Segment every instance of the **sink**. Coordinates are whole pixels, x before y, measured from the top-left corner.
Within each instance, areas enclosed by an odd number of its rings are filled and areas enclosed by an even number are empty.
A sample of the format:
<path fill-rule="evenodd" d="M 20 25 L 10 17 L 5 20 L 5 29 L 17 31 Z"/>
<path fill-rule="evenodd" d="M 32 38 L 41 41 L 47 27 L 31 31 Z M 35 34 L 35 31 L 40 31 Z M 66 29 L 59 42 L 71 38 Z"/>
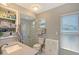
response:
<path fill-rule="evenodd" d="M 5 50 L 8 54 L 19 50 L 23 48 L 20 46 L 21 45 L 16 44 L 5 48 Z"/>

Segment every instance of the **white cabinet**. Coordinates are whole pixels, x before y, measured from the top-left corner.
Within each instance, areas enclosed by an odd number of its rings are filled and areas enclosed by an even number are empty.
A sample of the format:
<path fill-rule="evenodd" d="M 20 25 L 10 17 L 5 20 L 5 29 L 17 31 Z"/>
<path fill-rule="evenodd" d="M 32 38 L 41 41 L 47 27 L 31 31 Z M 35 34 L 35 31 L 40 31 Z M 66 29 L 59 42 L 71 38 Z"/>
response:
<path fill-rule="evenodd" d="M 46 39 L 45 46 L 45 54 L 50 55 L 57 55 L 58 53 L 58 40 L 48 39 Z"/>

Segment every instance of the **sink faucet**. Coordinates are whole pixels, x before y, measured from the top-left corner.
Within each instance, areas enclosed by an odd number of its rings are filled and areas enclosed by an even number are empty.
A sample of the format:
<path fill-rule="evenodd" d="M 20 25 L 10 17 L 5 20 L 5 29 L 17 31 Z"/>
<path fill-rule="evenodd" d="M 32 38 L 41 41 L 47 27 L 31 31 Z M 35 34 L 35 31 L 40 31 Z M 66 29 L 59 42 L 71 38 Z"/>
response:
<path fill-rule="evenodd" d="M 9 44 L 4 44 L 0 46 L 0 54 L 2 54 L 2 48 L 4 45 L 8 45 Z"/>

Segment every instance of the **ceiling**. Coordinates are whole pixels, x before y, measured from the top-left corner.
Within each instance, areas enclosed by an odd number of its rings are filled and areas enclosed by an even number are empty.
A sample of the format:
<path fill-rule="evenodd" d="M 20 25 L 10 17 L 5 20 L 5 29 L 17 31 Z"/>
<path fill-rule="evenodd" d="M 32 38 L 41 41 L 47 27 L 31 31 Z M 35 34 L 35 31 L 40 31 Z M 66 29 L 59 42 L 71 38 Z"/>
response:
<path fill-rule="evenodd" d="M 65 3 L 35 3 L 37 4 L 31 3 L 17 3 L 17 5 L 21 6 L 37 14 L 41 13 L 42 12 L 46 11 L 50 9 L 55 8 L 64 4 Z M 36 11 L 33 11 L 32 5 L 33 6 L 34 5 L 38 5 L 39 7 L 40 8 Z"/>

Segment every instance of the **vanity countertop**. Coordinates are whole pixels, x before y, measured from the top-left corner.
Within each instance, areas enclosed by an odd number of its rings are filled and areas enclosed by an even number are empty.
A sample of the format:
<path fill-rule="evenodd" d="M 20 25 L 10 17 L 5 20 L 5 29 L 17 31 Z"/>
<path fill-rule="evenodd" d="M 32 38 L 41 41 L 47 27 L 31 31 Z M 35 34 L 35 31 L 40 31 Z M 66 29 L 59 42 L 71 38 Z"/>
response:
<path fill-rule="evenodd" d="M 9 36 L 7 37 L 0 37 L 0 41 L 2 39 L 13 38 L 17 36 Z"/>
<path fill-rule="evenodd" d="M 14 44 L 18 44 L 23 47 L 22 48 L 22 49 L 16 51 L 11 53 L 3 53 L 3 55 L 33 55 L 37 54 L 38 50 L 35 50 L 35 49 L 28 46 L 19 42 L 14 42 Z M 12 44 L 13 44 L 13 43 L 12 42 Z"/>

